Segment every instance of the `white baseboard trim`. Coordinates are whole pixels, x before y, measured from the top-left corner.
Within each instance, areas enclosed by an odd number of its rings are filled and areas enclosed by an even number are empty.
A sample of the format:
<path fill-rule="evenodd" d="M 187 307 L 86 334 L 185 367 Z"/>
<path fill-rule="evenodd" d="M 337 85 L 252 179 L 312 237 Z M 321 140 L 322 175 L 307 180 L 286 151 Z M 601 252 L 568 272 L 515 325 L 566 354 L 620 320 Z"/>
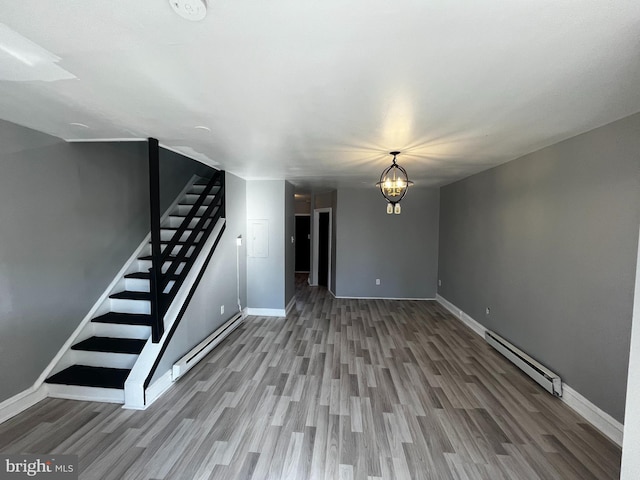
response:
<path fill-rule="evenodd" d="M 50 384 L 48 387 L 48 397 L 72 400 L 95 402 L 124 404 L 124 392 L 119 389 L 115 389 L 95 387 L 89 387 L 72 385 Z"/>
<path fill-rule="evenodd" d="M 622 447 L 624 425 L 592 403 L 564 382 L 563 384 L 563 395 L 559 398 L 571 408 L 583 417 L 606 436 L 618 445 Z"/>
<path fill-rule="evenodd" d="M 0 403 L 0 424 L 8 420 L 16 415 L 33 406 L 44 399 L 48 396 L 47 386 L 43 384 L 37 385 L 39 386 L 34 385 L 28 389 L 9 398 Z"/>
<path fill-rule="evenodd" d="M 480 336 L 484 338 L 487 329 L 485 327 L 470 316 L 438 294 L 437 293 L 436 299 L 440 304 L 471 329 Z"/>
<path fill-rule="evenodd" d="M 565 383 L 562 383 L 563 396 L 559 397 L 561 401 L 571 408 L 606 436 L 618 445 L 622 447 L 623 431 L 623 425 L 591 402 Z M 480 336 L 484 338 L 486 329 L 484 326 L 450 302 L 438 294 L 436 298 L 439 303 L 456 317 Z"/>
<path fill-rule="evenodd" d="M 340 296 L 335 294 L 329 290 L 329 291 L 335 298 L 340 299 L 365 300 L 391 300 L 414 301 L 435 301 L 435 298 L 429 298 L 407 297 L 378 297 L 356 296 Z"/>
<path fill-rule="evenodd" d="M 285 309 L 256 308 L 248 307 L 245 309 L 247 315 L 256 316 L 279 317 L 286 317 L 286 313 L 287 313 Z"/>

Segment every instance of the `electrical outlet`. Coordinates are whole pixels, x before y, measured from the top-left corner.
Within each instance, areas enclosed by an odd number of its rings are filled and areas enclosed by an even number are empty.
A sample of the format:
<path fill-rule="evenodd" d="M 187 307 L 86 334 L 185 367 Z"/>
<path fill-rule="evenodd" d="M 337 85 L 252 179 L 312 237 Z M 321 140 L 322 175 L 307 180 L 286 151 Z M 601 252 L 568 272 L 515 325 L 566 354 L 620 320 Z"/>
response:
<path fill-rule="evenodd" d="M 442 282 L 440 278 L 438 281 L 438 286 L 442 286 Z"/>
<path fill-rule="evenodd" d="M 221 305 L 220 309 L 220 313 L 221 315 L 224 314 L 224 307 L 225 309 L 224 305 Z"/>
<path fill-rule="evenodd" d="M 380 285 L 381 284 L 381 280 L 380 279 L 376 279 L 376 282 L 375 280 L 376 285 Z"/>
<path fill-rule="evenodd" d="M 486 307 L 485 313 L 487 316 L 490 315 L 490 308 L 488 307 Z"/>

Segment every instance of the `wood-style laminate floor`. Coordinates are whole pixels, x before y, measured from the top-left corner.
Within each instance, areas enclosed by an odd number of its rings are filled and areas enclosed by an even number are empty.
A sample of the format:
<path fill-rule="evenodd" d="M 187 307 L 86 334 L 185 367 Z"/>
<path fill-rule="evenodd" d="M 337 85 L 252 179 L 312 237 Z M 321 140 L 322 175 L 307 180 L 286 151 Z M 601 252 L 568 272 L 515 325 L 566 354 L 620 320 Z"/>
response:
<path fill-rule="evenodd" d="M 0 453 L 78 454 L 81 479 L 380 479 L 598 479 L 618 479 L 621 450 L 562 403 L 536 385 L 434 301 L 337 300 L 321 288 L 311 288 L 298 281 L 297 306 L 287 319 L 252 317 L 146 411 L 123 410 L 119 405 L 47 399 L 0 426 Z"/>

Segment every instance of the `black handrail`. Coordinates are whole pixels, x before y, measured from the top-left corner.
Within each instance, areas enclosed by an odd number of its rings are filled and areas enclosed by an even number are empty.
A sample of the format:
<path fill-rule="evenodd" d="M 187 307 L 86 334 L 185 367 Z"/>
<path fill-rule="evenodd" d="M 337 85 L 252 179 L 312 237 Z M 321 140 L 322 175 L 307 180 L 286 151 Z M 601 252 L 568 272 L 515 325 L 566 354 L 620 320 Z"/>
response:
<path fill-rule="evenodd" d="M 162 252 L 160 231 L 159 152 L 158 140 L 149 138 L 150 193 L 151 213 L 151 230 L 152 268 L 149 269 L 151 301 L 152 341 L 158 344 L 164 332 L 164 316 L 210 234 L 220 218 L 224 216 L 225 181 L 224 170 L 215 172 L 175 232 Z M 214 196 L 194 226 L 189 226 L 209 196 Z M 188 229 L 190 233 L 184 242 L 180 242 L 183 235 Z M 180 244 L 177 254 L 172 257 L 173 249 Z M 171 281 L 175 282 L 167 292 L 167 287 Z M 169 261 L 167 269 L 163 273 L 163 266 Z M 215 193 L 211 193 L 217 185 L 219 188 Z M 193 246 L 193 250 L 189 256 L 189 251 Z M 182 263 L 183 268 L 177 272 Z"/>

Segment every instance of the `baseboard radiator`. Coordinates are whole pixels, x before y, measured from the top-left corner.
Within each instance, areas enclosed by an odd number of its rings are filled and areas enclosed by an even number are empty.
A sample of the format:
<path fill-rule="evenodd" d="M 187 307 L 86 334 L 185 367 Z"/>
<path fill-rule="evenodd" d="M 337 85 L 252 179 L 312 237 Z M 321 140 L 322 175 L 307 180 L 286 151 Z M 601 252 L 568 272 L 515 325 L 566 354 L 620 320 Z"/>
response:
<path fill-rule="evenodd" d="M 244 321 L 243 313 L 238 313 L 185 355 L 172 366 L 172 380 L 175 381 L 191 369 L 215 347 L 221 342 Z"/>
<path fill-rule="evenodd" d="M 486 330 L 485 335 L 485 339 L 491 346 L 508 359 L 551 394 L 562 397 L 562 382 L 560 377 L 503 338 L 492 331 Z"/>

